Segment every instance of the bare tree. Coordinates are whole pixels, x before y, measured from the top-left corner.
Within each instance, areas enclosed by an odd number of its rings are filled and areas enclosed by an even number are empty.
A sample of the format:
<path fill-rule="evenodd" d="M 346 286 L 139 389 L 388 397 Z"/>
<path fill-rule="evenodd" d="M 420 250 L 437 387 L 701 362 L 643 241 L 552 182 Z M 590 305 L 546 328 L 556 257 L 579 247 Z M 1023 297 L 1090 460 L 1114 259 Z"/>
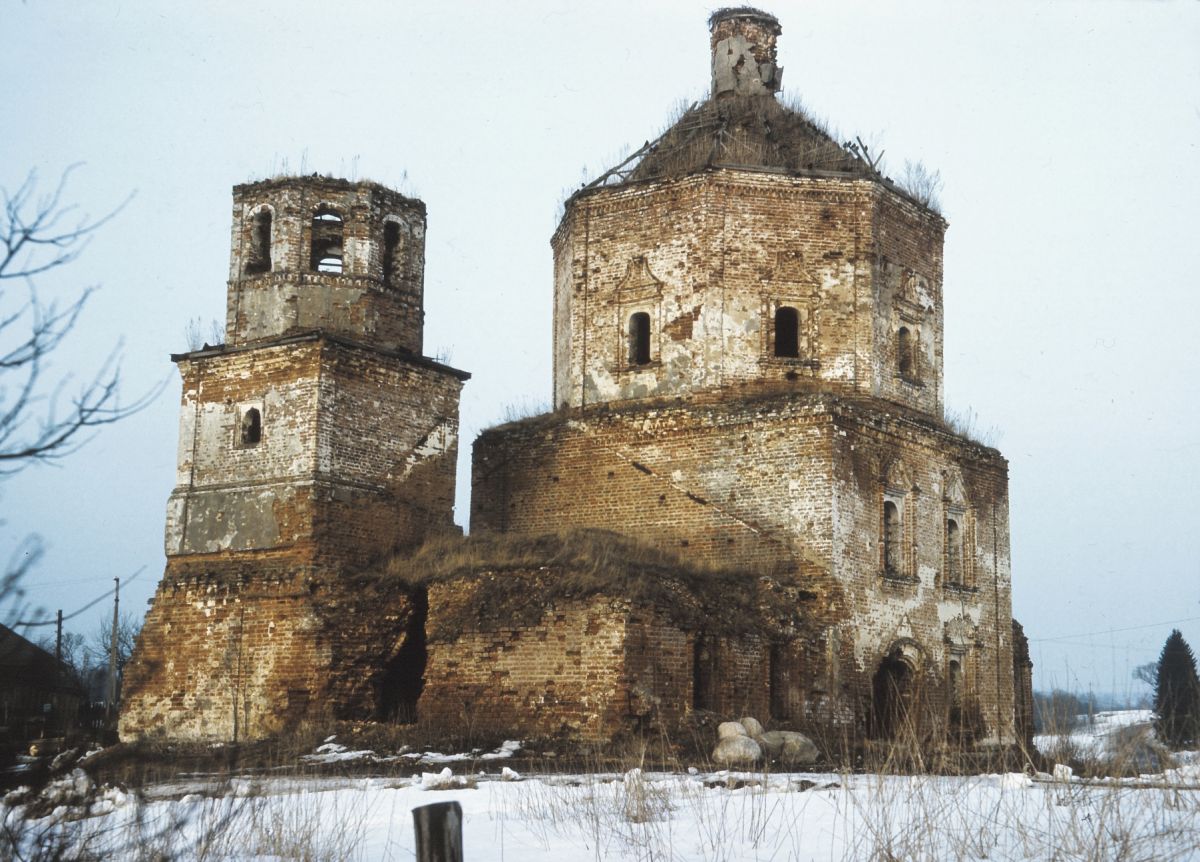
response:
<path fill-rule="evenodd" d="M 49 360 L 76 326 L 95 287 L 81 288 L 65 300 L 47 299 L 37 288 L 38 277 L 71 263 L 83 252 L 96 230 L 117 215 L 128 200 L 99 219 L 91 219 L 63 201 L 65 188 L 75 166 L 70 166 L 49 194 L 38 194 L 36 172 L 30 171 L 14 192 L 0 186 L 3 208 L 0 212 L 0 481 L 32 464 L 57 460 L 77 450 L 89 437 L 92 429 L 120 420 L 148 406 L 165 385 L 165 381 L 128 404 L 120 401 L 120 343 L 92 367 L 97 370 L 77 381 L 72 374 L 49 373 Z M 0 611 L 12 622 L 30 617 L 22 582 L 45 552 L 38 535 L 28 535 L 18 544 L 0 570 Z"/>
<path fill-rule="evenodd" d="M 44 298 L 37 289 L 36 277 L 75 261 L 98 228 L 115 216 L 121 207 L 96 220 L 77 215 L 74 207 L 63 203 L 63 192 L 74 167 L 66 169 L 52 193 L 38 195 L 36 173 L 31 171 L 14 193 L 0 188 L 4 208 L 0 216 L 0 477 L 13 474 L 33 463 L 59 459 L 78 449 L 88 438 L 88 430 L 114 422 L 145 408 L 161 390 L 159 386 L 127 404 L 120 401 L 120 344 L 96 365 L 96 372 L 76 383 L 71 374 L 47 380 L 48 359 L 75 327 L 95 287 L 87 287 L 65 302 Z"/>
<path fill-rule="evenodd" d="M 62 636 L 60 659 L 74 682 L 78 683 L 81 688 L 86 688 L 86 684 L 92 665 L 90 651 L 85 637 L 75 632 L 64 632 Z M 37 646 L 51 654 L 55 654 L 58 647 L 55 636 L 46 634 L 37 641 Z"/>
<path fill-rule="evenodd" d="M 1145 663 L 1134 668 L 1132 674 L 1135 679 L 1144 683 L 1153 689 L 1158 687 L 1158 663 L 1156 662 Z"/>
<path fill-rule="evenodd" d="M 903 173 L 896 184 L 919 203 L 938 213 L 941 213 L 940 196 L 943 184 L 939 169 L 931 171 L 921 162 L 906 160 Z"/>
<path fill-rule="evenodd" d="M 117 666 L 119 671 L 123 669 L 131 655 L 142 624 L 141 620 L 129 614 L 121 614 L 118 622 L 117 635 Z M 112 642 L 112 620 L 105 618 L 93 634 L 87 649 L 93 664 L 107 666 Z"/>
<path fill-rule="evenodd" d="M 215 318 L 210 320 L 208 330 L 208 339 L 204 334 L 204 326 L 201 317 L 194 317 L 189 320 L 185 327 L 185 342 L 190 352 L 213 346 L 224 344 L 225 338 L 225 323 Z"/>
<path fill-rule="evenodd" d="M 123 678 L 123 672 L 133 652 L 143 621 L 129 614 L 122 614 L 118 620 L 116 642 L 117 646 L 116 663 L 118 685 L 115 703 L 120 703 L 120 682 Z M 105 618 L 93 634 L 86 648 L 92 665 L 99 668 L 108 668 L 112 646 L 112 620 Z"/>

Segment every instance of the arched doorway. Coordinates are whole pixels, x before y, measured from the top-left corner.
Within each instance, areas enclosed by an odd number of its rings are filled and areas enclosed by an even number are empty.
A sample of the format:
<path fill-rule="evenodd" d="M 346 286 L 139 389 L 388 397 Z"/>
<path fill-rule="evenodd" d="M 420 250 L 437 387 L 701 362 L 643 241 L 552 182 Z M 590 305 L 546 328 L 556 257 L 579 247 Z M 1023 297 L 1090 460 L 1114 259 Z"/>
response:
<path fill-rule="evenodd" d="M 425 629 L 428 606 L 427 592 L 422 588 L 413 595 L 413 607 L 403 642 L 399 649 L 385 666 L 384 671 L 376 683 L 376 716 L 380 720 L 404 724 L 416 722 L 418 702 L 424 687 L 424 674 L 427 658 L 426 634 Z"/>
<path fill-rule="evenodd" d="M 893 740 L 904 734 L 911 734 L 916 714 L 914 707 L 915 673 L 911 664 L 898 648 L 890 652 L 882 659 L 873 680 L 872 736 L 878 739 Z"/>

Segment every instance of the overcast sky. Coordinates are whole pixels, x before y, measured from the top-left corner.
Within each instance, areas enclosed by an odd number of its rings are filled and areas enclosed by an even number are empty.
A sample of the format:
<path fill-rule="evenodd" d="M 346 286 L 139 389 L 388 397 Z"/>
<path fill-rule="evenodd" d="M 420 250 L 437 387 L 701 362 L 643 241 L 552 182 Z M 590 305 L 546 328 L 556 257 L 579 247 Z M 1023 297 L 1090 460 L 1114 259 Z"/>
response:
<path fill-rule="evenodd" d="M 709 78 L 708 5 L 696 2 L 524 2 L 440 4 L 405 2 L 61 2 L 0 0 L 0 184 L 11 190 L 34 168 L 46 189 L 75 161 L 67 195 L 83 212 L 98 216 L 137 193 L 74 265 L 38 282 L 47 294 L 68 297 L 85 285 L 101 285 L 75 335 L 54 357 L 53 372 L 85 375 L 121 342 L 128 397 L 168 381 L 152 408 L 102 433 L 58 467 L 34 467 L 0 485 L 0 552 L 7 554 L 29 533 L 41 534 L 48 551 L 25 586 L 37 606 L 72 612 L 123 578 L 122 607 L 142 613 L 163 570 L 162 530 L 176 455 L 179 382 L 167 354 L 185 351 L 188 319 L 223 318 L 233 184 L 290 171 L 373 179 L 421 197 L 428 206 L 426 350 L 475 375 L 464 390 L 458 521 L 467 517 L 469 442 L 507 409 L 549 401 L 552 232 L 563 195 L 660 131 L 676 104 L 704 98 Z M 947 406 L 974 411 L 1010 461 L 1014 612 L 1031 636 L 1036 685 L 1128 692 L 1132 667 L 1154 659 L 1173 625 L 1200 651 L 1200 358 L 1200 2 L 973 3 L 804 1 L 763 5 L 780 18 L 784 88 L 847 137 L 857 134 L 881 151 L 893 176 L 912 158 L 940 170 L 946 186 L 945 375 Z M 67 625 L 88 632 L 106 611 L 103 603 Z"/>

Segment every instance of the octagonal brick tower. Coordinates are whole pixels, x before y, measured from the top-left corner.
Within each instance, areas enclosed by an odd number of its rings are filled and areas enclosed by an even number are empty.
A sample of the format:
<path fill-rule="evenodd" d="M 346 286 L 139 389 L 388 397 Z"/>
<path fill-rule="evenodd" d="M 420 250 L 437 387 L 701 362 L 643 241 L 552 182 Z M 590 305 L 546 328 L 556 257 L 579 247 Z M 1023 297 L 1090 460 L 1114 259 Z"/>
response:
<path fill-rule="evenodd" d="M 554 404 L 574 407 L 646 397 L 679 396 L 752 385 L 854 393 L 884 398 L 940 418 L 942 407 L 942 245 L 946 222 L 872 169 L 858 154 L 842 147 L 817 125 L 775 98 L 782 72 L 775 59 L 779 22 L 768 13 L 741 8 L 717 12 L 711 20 L 712 97 L 690 109 L 660 138 L 571 197 L 552 241 L 555 259 Z"/>
<path fill-rule="evenodd" d="M 661 136 L 571 196 L 554 236 L 553 414 L 482 433 L 474 448 L 472 530 L 532 534 L 574 526 L 614 530 L 698 561 L 793 579 L 810 598 L 790 622 L 796 634 L 753 672 L 771 691 L 772 719 L 827 736 L 892 737 L 912 718 L 921 728 L 975 741 L 1012 742 L 1014 703 L 1007 464 L 999 452 L 954 432 L 943 420 L 943 217 L 880 174 L 859 147 L 842 146 L 818 123 L 779 98 L 778 19 L 757 9 L 722 9 L 709 18 L 712 93 L 682 114 Z M 661 669 L 706 691 L 693 665 Z M 677 710 L 717 705 L 684 693 Z"/>

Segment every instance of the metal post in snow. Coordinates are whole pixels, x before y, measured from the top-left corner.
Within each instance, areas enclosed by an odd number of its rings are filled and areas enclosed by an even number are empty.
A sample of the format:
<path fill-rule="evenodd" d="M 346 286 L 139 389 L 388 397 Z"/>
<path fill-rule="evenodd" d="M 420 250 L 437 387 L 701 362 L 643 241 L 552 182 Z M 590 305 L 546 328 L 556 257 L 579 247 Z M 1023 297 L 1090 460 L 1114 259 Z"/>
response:
<path fill-rule="evenodd" d="M 416 840 L 416 862 L 463 862 L 462 839 L 462 809 L 458 802 L 453 801 L 420 806 L 412 810 Z"/>

